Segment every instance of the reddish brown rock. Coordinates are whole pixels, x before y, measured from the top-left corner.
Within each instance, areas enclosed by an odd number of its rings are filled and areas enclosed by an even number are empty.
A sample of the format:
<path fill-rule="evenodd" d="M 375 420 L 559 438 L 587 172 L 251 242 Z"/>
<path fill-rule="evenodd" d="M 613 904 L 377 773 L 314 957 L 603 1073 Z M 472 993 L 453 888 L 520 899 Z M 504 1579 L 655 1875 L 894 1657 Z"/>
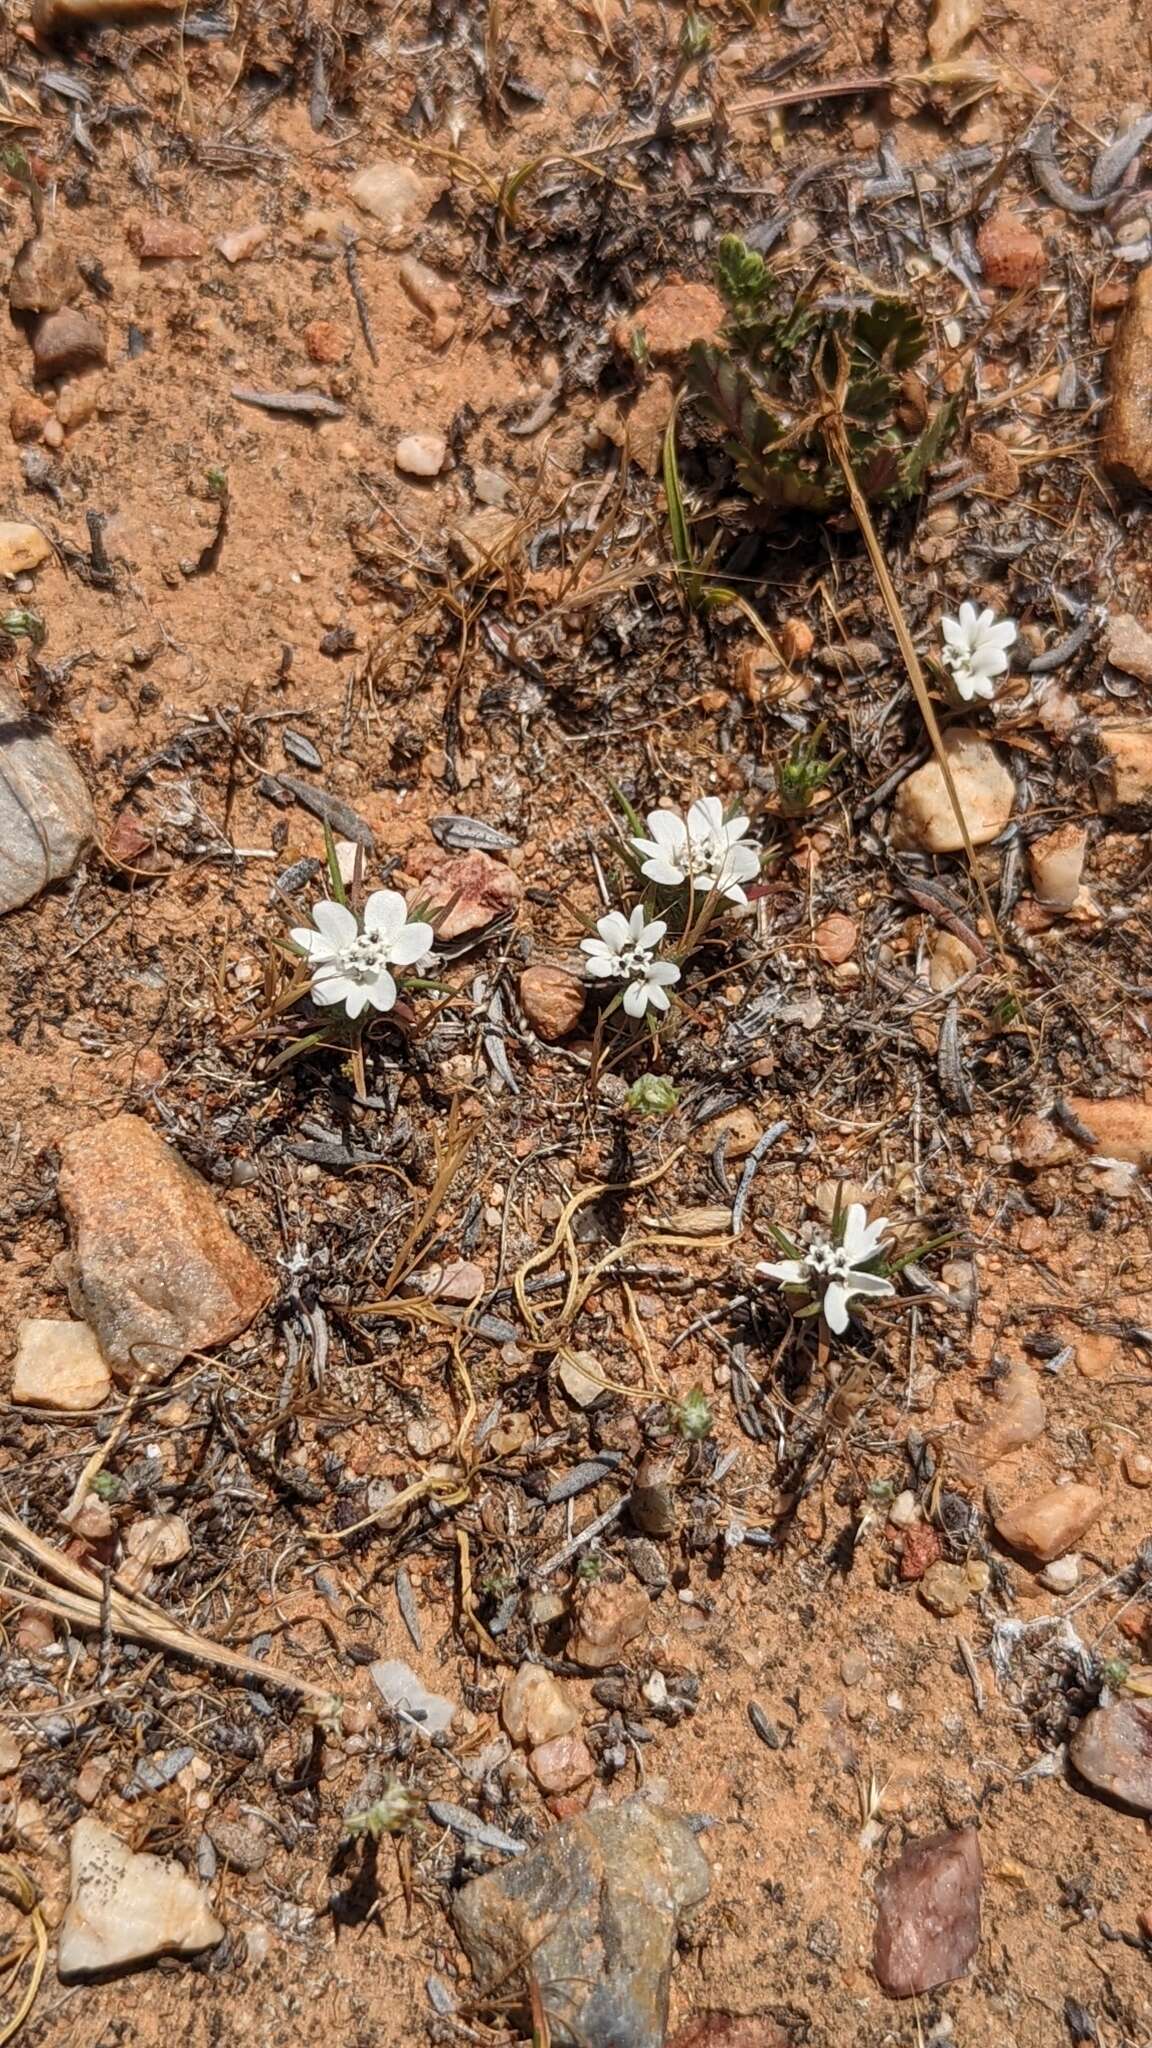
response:
<path fill-rule="evenodd" d="M 25 241 L 15 259 L 9 284 L 9 303 L 13 310 L 43 313 L 57 313 L 82 292 L 83 282 L 75 260 L 70 251 L 51 234 L 42 234 Z"/>
<path fill-rule="evenodd" d="M 831 913 L 816 926 L 813 936 L 813 941 L 816 951 L 828 965 L 840 965 L 850 958 L 856 946 L 858 929 L 853 919 L 841 913 Z"/>
<path fill-rule="evenodd" d="M 199 231 L 189 224 L 163 218 L 150 217 L 135 220 L 129 224 L 125 237 L 139 262 L 195 261 L 204 255 L 206 246 L 204 238 Z"/>
<path fill-rule="evenodd" d="M 592 1583 L 585 1595 L 579 1614 L 578 1629 L 570 1646 L 570 1657 L 583 1668 L 597 1670 L 619 1661 L 626 1645 L 642 1633 L 647 1624 L 650 1602 L 644 1590 L 634 1584 L 601 1582 Z"/>
<path fill-rule="evenodd" d="M 1108 380 L 1110 399 L 1101 440 L 1101 455 L 1104 466 L 1116 482 L 1129 489 L 1152 489 L 1152 264 L 1141 269 L 1126 304 L 1109 353 Z"/>
<path fill-rule="evenodd" d="M 18 393 L 11 403 L 9 410 L 9 428 L 13 440 L 19 443 L 39 440 L 44 425 L 50 416 L 49 408 L 37 397 L 29 393 Z"/>
<path fill-rule="evenodd" d="M 717 292 L 708 284 L 686 282 L 673 274 L 630 314 L 618 321 L 613 332 L 617 347 L 629 355 L 643 350 L 652 361 L 677 363 L 683 359 L 695 342 L 715 340 L 725 320 L 725 308 Z"/>
<path fill-rule="evenodd" d="M 1100 1792 L 1142 1812 L 1152 1814 L 1152 1701 L 1123 1699 L 1089 1713 L 1073 1737 L 1068 1754 L 1079 1776 Z"/>
<path fill-rule="evenodd" d="M 528 1758 L 529 1768 L 542 1790 L 547 1793 L 568 1793 L 586 1783 L 594 1775 L 595 1762 L 583 1738 L 576 1733 L 557 1737 L 534 1748 Z"/>
<path fill-rule="evenodd" d="M 436 861 L 426 870 L 412 896 L 412 901 L 431 916 L 438 940 L 447 940 L 482 929 L 496 918 L 516 911 L 523 895 L 522 883 L 513 871 L 480 850 Z"/>
<path fill-rule="evenodd" d="M 533 1030 L 547 1042 L 555 1042 L 567 1036 L 578 1025 L 584 1007 L 585 989 L 581 981 L 566 971 L 545 966 L 532 966 L 524 970 L 519 979 L 519 998 L 526 1017 Z"/>
<path fill-rule="evenodd" d="M 968 1828 L 910 1842 L 877 1881 L 878 1916 L 874 1946 L 874 1971 L 883 1989 L 893 1997 L 919 1996 L 965 1975 L 980 1942 L 982 1867 L 977 1831 Z"/>
<path fill-rule="evenodd" d="M 1129 613 L 1116 613 L 1108 620 L 1105 649 L 1108 661 L 1124 673 L 1144 682 L 1152 682 L 1152 632 L 1137 618 Z"/>
<path fill-rule="evenodd" d="M 997 495 L 1007 497 L 1014 496 L 1020 486 L 1020 466 L 1007 445 L 995 434 L 990 432 L 975 432 L 970 436 L 969 448 L 972 458 L 980 467 L 991 490 Z"/>
<path fill-rule="evenodd" d="M 53 379 L 106 361 L 106 338 L 102 323 L 91 315 L 69 307 L 57 312 L 44 314 L 37 323 L 33 338 L 33 353 L 36 377 L 41 380 Z"/>
<path fill-rule="evenodd" d="M 791 2048 L 791 2037 L 785 2029 L 768 2015 L 739 2016 L 723 2012 L 707 2011 L 696 2015 L 668 2041 L 667 2048 Z"/>
<path fill-rule="evenodd" d="M 789 617 L 784 620 L 776 635 L 777 642 L 786 662 L 793 666 L 807 660 L 813 649 L 815 637 L 812 629 L 805 620 L 797 617 Z"/>
<path fill-rule="evenodd" d="M 1032 1562 L 1042 1566 L 1075 1547 L 1098 1517 L 1103 1506 L 1103 1497 L 1097 1488 L 1072 1482 L 1067 1486 L 1051 1488 L 995 1515 L 995 1527 L 1002 1542 Z"/>
<path fill-rule="evenodd" d="M 232 1230 L 210 1189 L 142 1118 L 125 1114 L 64 1140 L 58 1191 L 74 1244 L 69 1289 L 74 1312 L 90 1324 L 109 1363 L 131 1374 L 156 1361 L 173 1364 L 190 1352 L 222 1343 L 242 1332 L 272 1297 L 273 1283 L 263 1267 Z"/>
<path fill-rule="evenodd" d="M 335 365 L 343 362 L 347 356 L 350 344 L 347 332 L 337 324 L 323 319 L 312 321 L 303 331 L 303 340 L 309 359 L 315 363 L 325 365 Z"/>
<path fill-rule="evenodd" d="M 1047 258 L 1042 238 L 1014 213 L 1000 209 L 984 223 L 977 237 L 977 248 L 988 284 L 1017 291 L 1043 282 L 1047 269 Z"/>
<path fill-rule="evenodd" d="M 912 1524 L 905 1530 L 898 1576 L 903 1583 L 914 1583 L 922 1580 L 925 1574 L 942 1556 L 942 1541 L 934 1526 L 926 1522 Z"/>

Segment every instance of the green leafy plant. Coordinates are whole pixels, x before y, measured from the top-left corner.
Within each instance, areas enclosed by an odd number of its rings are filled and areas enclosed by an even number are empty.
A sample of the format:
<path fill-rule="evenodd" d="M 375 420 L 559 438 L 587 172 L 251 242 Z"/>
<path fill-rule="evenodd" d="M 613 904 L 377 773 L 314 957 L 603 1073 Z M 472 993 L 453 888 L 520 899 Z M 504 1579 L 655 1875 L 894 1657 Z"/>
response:
<path fill-rule="evenodd" d="M 822 294 L 812 285 L 790 294 L 760 256 L 735 236 L 724 236 L 718 249 L 717 282 L 729 315 L 718 343 L 696 343 L 689 359 L 687 387 L 721 429 L 741 487 L 769 508 L 826 514 L 847 504 L 849 495 L 842 470 L 830 454 L 821 424 L 831 391 L 836 390 L 854 473 L 866 498 L 895 504 L 916 495 L 955 429 L 961 408 L 959 396 L 942 403 L 918 432 L 905 426 L 899 412 L 905 378 L 925 353 L 928 337 L 918 312 L 901 298 Z"/>
<path fill-rule="evenodd" d="M 712 1409 L 702 1388 L 696 1385 L 672 1411 L 672 1419 L 681 1436 L 688 1442 L 703 1441 L 710 1433 L 713 1426 Z"/>
<path fill-rule="evenodd" d="M 379 1841 L 383 1835 L 399 1833 L 411 1825 L 418 1811 L 418 1802 L 400 1781 L 392 1778 L 380 1798 L 367 1808 L 346 1814 L 344 1822 L 344 1841 L 351 1841 L 364 1838 Z"/>
<path fill-rule="evenodd" d="M 821 755 L 820 750 L 824 727 L 821 723 L 812 734 L 799 736 L 791 744 L 786 754 L 778 757 L 775 764 L 778 803 L 781 811 L 786 817 L 800 817 L 806 813 L 814 798 L 844 758 L 843 752 L 828 758 Z"/>
<path fill-rule="evenodd" d="M 648 1073 L 639 1077 L 629 1088 L 627 1099 L 627 1108 L 634 1113 L 643 1116 L 662 1116 L 670 1113 L 677 1107 L 679 1096 L 676 1087 L 666 1077 Z"/>

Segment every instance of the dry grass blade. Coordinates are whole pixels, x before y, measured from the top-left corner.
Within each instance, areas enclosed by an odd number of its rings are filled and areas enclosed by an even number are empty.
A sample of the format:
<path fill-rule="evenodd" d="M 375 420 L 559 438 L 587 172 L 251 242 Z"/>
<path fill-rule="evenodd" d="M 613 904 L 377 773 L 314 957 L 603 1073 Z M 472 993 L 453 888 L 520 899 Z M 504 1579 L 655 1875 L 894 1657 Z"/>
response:
<path fill-rule="evenodd" d="M 35 1952 L 31 1973 L 14 2012 L 0 2027 L 0 2048 L 15 2038 L 32 2011 L 44 1973 L 48 1950 L 48 1934 L 40 1907 L 38 1889 L 21 1867 L 8 1857 L 0 1857 L 0 1893 L 29 1918 L 32 1943 L 6 1957 L 14 1978 L 32 1946 Z"/>
<path fill-rule="evenodd" d="M 0 1563 L 11 1578 L 24 1583 L 10 1590 L 18 1604 L 34 1602 L 65 1619 L 98 1630 L 106 1623 L 113 1633 L 248 1678 L 292 1692 L 329 1707 L 333 1692 L 281 1667 L 262 1662 L 182 1627 L 150 1602 L 112 1587 L 106 1598 L 102 1581 L 83 1565 L 31 1531 L 18 1518 L 0 1508 Z M 30 1557 L 42 1570 L 32 1572 L 21 1560 Z"/>
<path fill-rule="evenodd" d="M 842 470 L 854 515 L 857 520 L 941 774 L 962 839 L 982 908 L 1007 975 L 1015 988 L 1015 979 L 995 913 L 977 863 L 976 854 L 924 675 L 867 503 L 854 473 L 842 415 L 834 408 L 823 418 L 823 429 L 828 448 Z"/>

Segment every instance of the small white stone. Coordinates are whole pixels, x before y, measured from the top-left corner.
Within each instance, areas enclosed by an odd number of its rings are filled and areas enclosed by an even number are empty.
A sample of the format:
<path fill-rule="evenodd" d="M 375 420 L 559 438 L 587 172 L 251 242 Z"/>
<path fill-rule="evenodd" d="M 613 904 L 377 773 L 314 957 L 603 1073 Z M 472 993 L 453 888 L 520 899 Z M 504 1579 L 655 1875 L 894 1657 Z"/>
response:
<path fill-rule="evenodd" d="M 71 1838 L 71 1893 L 59 1937 L 58 1969 L 61 1979 L 104 1973 L 167 1954 L 194 1955 L 219 1943 L 227 1931 L 211 1910 L 203 1889 L 178 1867 L 153 1854 L 135 1853 L 99 1821 L 86 1817 L 75 1824 Z"/>
<path fill-rule="evenodd" d="M 1080 1583 L 1082 1566 L 1080 1556 L 1075 1553 L 1068 1553 L 1048 1564 L 1040 1576 L 1042 1584 L 1053 1592 L 1064 1594 L 1074 1591 Z"/>
<path fill-rule="evenodd" d="M 657 1669 L 652 1672 L 642 1688 L 644 1698 L 655 1708 L 662 1708 L 667 1702 L 668 1695 L 666 1681 L 662 1672 Z"/>
<path fill-rule="evenodd" d="M 908 1528 L 921 1519 L 921 1510 L 913 1492 L 906 1489 L 899 1493 L 892 1502 L 889 1511 L 888 1520 L 891 1525 L 897 1528 Z"/>
<path fill-rule="evenodd" d="M 395 466 L 403 473 L 424 478 L 434 477 L 440 473 L 447 457 L 447 443 L 443 434 L 419 432 L 403 436 L 397 444 L 394 454 Z"/>

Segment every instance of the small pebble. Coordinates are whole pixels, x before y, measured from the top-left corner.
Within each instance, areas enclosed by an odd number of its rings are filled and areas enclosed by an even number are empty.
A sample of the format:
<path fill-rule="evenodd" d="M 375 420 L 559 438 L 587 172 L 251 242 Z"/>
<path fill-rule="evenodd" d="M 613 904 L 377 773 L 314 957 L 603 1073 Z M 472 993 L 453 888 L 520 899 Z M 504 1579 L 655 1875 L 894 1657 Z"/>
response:
<path fill-rule="evenodd" d="M 920 1519 L 920 1509 L 914 1493 L 906 1488 L 895 1497 L 889 1510 L 888 1520 L 891 1525 L 897 1528 L 908 1528 Z"/>
<path fill-rule="evenodd" d="M 1068 1553 L 1048 1564 L 1040 1575 L 1040 1582 L 1051 1591 L 1062 1594 L 1072 1592 L 1079 1585 L 1081 1577 L 1081 1559 L 1077 1553 Z"/>
<path fill-rule="evenodd" d="M 441 434 L 417 432 L 403 436 L 397 444 L 394 454 L 395 465 L 402 473 L 423 478 L 430 478 L 439 475 L 447 458 L 447 441 Z"/>

